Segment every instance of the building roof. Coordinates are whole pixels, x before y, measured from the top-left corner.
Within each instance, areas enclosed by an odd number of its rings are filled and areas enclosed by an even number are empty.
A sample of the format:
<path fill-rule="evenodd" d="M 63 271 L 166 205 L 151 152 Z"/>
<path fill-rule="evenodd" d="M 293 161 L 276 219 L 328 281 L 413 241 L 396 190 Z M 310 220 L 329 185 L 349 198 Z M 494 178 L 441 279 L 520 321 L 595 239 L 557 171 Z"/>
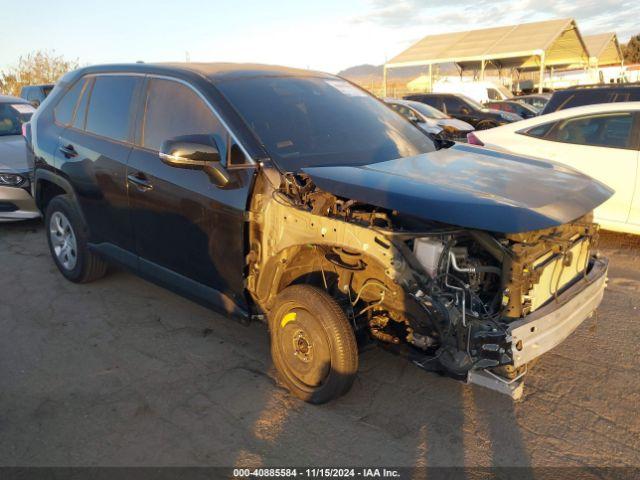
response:
<path fill-rule="evenodd" d="M 552 66 L 587 63 L 589 55 L 574 19 L 558 19 L 546 21 L 427 36 L 393 58 L 385 66 L 396 67 L 455 62 L 463 68 L 478 68 L 482 60 L 488 61 L 501 68 L 535 68 L 539 66 L 539 58 L 542 53 L 545 57 L 545 65 Z"/>
<path fill-rule="evenodd" d="M 618 41 L 617 36 L 614 32 L 604 33 L 584 36 L 583 38 L 591 59 L 601 66 L 606 65 L 620 65 L 623 60 L 622 52 Z"/>

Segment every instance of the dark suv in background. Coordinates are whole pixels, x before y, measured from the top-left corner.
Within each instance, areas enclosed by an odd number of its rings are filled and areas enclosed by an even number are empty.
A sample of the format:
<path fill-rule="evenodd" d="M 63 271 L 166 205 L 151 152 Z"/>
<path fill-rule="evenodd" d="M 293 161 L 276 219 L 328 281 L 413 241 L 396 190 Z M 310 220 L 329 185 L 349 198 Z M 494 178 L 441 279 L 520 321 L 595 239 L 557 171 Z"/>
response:
<path fill-rule="evenodd" d="M 605 103 L 623 102 L 640 101 L 640 83 L 633 83 L 629 84 L 601 84 L 578 86 L 571 87 L 554 92 L 542 111 L 541 114 L 548 114 L 559 110 L 586 105 Z"/>
<path fill-rule="evenodd" d="M 475 101 L 463 95 L 457 94 L 425 93 L 427 94 L 414 94 L 405 96 L 404 100 L 411 100 L 421 102 L 431 106 L 454 118 L 461 120 L 471 125 L 477 130 L 482 130 L 517 121 L 522 120 L 522 117 L 512 113 L 498 111 L 487 108 Z"/>
<path fill-rule="evenodd" d="M 22 87 L 20 94 L 20 97 L 26 100 L 30 103 L 37 108 L 45 99 L 54 88 L 54 84 L 43 84 L 41 85 L 34 85 Z"/>

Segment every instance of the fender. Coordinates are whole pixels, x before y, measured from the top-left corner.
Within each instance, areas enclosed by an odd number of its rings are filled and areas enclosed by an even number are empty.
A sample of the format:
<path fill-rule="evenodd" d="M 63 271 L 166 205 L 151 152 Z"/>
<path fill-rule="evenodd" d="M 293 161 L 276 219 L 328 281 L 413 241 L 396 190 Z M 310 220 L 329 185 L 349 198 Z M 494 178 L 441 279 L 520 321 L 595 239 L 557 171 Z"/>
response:
<path fill-rule="evenodd" d="M 44 216 L 44 212 L 42 194 L 42 181 L 47 181 L 59 187 L 67 194 L 71 195 L 76 205 L 78 205 L 77 196 L 72 184 L 65 178 L 58 173 L 54 171 L 40 168 L 36 168 L 34 175 L 34 189 L 33 194 L 37 207 Z M 80 208 L 77 208 L 79 214 L 84 224 L 87 224 L 84 214 Z"/>

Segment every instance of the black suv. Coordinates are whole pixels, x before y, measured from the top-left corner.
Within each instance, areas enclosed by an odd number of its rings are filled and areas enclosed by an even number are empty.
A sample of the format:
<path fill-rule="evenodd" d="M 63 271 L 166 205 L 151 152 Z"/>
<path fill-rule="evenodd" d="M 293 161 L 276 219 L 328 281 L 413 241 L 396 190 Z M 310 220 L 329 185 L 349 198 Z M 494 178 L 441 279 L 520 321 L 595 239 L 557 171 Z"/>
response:
<path fill-rule="evenodd" d="M 541 114 L 548 114 L 559 110 L 586 105 L 605 103 L 621 102 L 640 101 L 640 83 L 632 83 L 630 84 L 598 84 L 592 85 L 576 86 L 554 92 Z"/>
<path fill-rule="evenodd" d="M 26 100 L 30 103 L 37 108 L 45 99 L 54 88 L 54 84 L 44 84 L 38 85 L 25 86 L 21 88 L 20 97 Z"/>
<path fill-rule="evenodd" d="M 445 113 L 452 117 L 466 122 L 470 124 L 477 130 L 482 130 L 521 120 L 523 118 L 513 113 L 503 112 L 487 108 L 475 101 L 463 95 L 455 94 L 428 93 L 426 94 L 414 94 L 405 96 L 404 99 L 416 101 L 427 104 Z"/>
<path fill-rule="evenodd" d="M 110 262 L 235 317 L 268 321 L 273 361 L 282 382 L 299 397 L 318 404 L 346 393 L 358 369 L 357 341 L 378 342 L 408 352 L 420 367 L 441 369 L 457 377 L 519 396 L 523 365 L 562 341 L 600 302 L 607 268 L 606 260 L 587 255 L 597 232 L 589 213 L 612 194 L 606 186 L 567 168 L 462 144 L 439 150 L 419 128 L 360 88 L 333 75 L 271 66 L 219 64 L 138 64 L 89 67 L 67 74 L 33 116 L 25 131 L 29 155 L 35 164 L 34 183 L 36 204 L 45 215 L 45 232 L 53 260 L 64 277 L 73 282 L 87 282 L 104 276 Z M 568 245 L 568 254 L 559 256 L 557 244 Z M 534 281 L 526 269 L 537 264 Z M 559 270 L 564 272 L 560 279 L 548 274 Z"/>

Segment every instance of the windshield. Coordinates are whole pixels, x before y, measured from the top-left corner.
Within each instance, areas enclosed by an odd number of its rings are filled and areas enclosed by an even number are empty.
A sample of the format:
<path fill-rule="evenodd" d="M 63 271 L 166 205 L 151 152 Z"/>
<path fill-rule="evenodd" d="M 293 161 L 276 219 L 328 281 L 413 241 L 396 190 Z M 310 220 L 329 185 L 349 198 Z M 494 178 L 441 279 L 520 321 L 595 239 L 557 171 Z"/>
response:
<path fill-rule="evenodd" d="M 29 104 L 15 103 L 0 103 L 0 136 L 17 135 L 22 135 L 22 124 L 29 121 L 35 109 Z"/>
<path fill-rule="evenodd" d="M 423 132 L 376 98 L 347 82 L 337 78 L 297 77 L 254 77 L 217 83 L 218 87 L 262 143 L 271 157 L 284 170 L 295 171 L 305 166 L 344 165 L 361 165 L 416 155 L 436 150 L 433 143 Z"/>
<path fill-rule="evenodd" d="M 500 84 L 495 84 L 495 88 L 500 91 L 505 98 L 511 98 L 513 97 L 513 93 L 508 89 L 504 86 Z"/>
<path fill-rule="evenodd" d="M 407 101 L 410 107 L 416 110 L 425 116 L 429 118 L 438 119 L 446 119 L 450 117 L 439 110 L 429 105 L 420 102 L 414 101 Z"/>

